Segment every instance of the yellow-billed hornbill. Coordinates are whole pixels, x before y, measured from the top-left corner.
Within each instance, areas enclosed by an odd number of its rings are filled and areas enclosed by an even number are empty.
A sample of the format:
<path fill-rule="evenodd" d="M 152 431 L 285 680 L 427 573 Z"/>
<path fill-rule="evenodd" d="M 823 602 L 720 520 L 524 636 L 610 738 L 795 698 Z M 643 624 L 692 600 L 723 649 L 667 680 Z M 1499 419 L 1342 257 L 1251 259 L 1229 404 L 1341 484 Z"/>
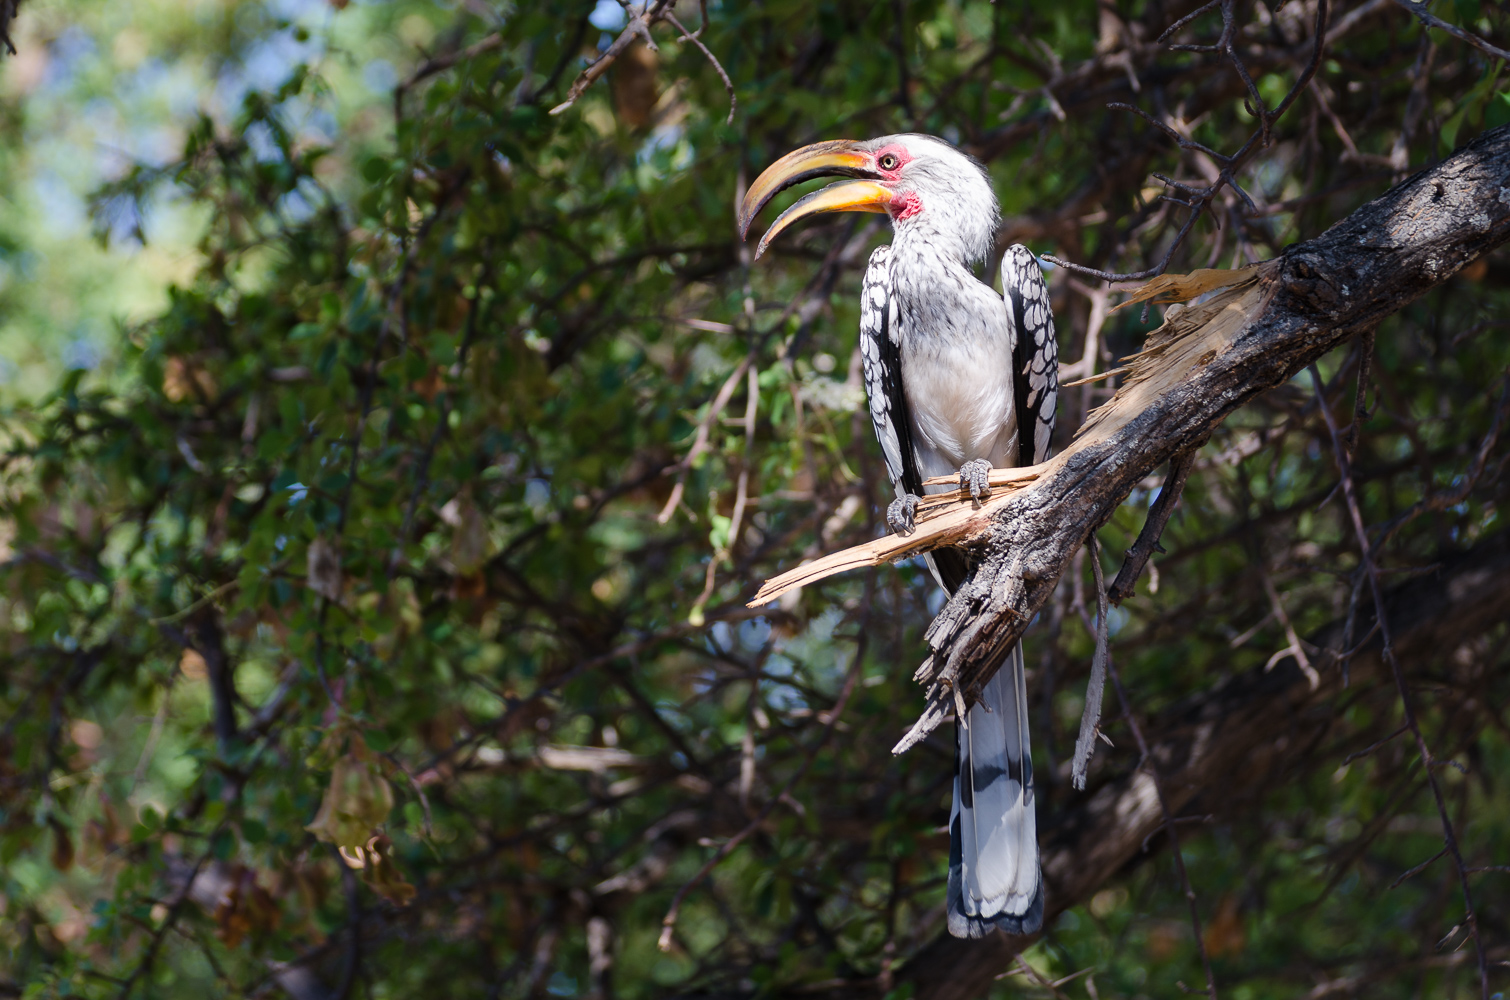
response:
<path fill-rule="evenodd" d="M 786 155 L 761 174 L 744 197 L 738 222 L 744 236 L 758 211 L 780 190 L 818 176 L 850 177 L 803 197 L 780 215 L 758 244 L 757 258 L 780 231 L 811 214 L 846 211 L 885 212 L 893 220 L 894 242 L 873 251 L 863 282 L 859 338 L 871 414 L 897 498 L 887 509 L 887 522 L 898 532 L 910 533 L 924 478 L 958 473 L 961 487 L 978 499 L 989 493 L 988 469 L 1030 465 L 1047 459 L 1057 394 L 1057 349 L 1047 287 L 1034 256 L 1020 244 L 1007 249 L 1001 268 L 1004 295 L 999 295 L 971 270 L 993 252 L 1000 209 L 981 164 L 942 139 L 908 133 L 861 141 L 838 140 L 810 145 Z M 1023 659 L 1019 645 L 983 690 L 965 725 L 957 725 L 957 763 L 951 819 L 948 926 L 956 937 L 980 937 L 995 927 L 1021 935 L 1041 929 L 1044 901 L 1037 846 Z M 952 594 L 972 571 L 965 551 L 945 548 L 930 554 L 929 565 L 940 584 Z"/>

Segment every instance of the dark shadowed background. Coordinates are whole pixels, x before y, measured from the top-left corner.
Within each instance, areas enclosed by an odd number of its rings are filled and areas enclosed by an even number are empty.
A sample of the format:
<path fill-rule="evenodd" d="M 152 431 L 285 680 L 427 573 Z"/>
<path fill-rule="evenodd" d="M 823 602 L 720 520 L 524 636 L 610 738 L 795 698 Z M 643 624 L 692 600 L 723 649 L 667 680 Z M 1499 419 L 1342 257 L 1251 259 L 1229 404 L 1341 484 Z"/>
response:
<path fill-rule="evenodd" d="M 755 265 L 734 232 L 734 202 L 761 168 L 803 142 L 916 130 L 949 138 L 986 163 L 1004 208 L 1000 240 L 1110 273 L 1228 268 L 1270 258 L 1510 119 L 1510 9 L 1491 0 L 1225 2 L 1144 1 L 654 3 L 647 46 L 617 2 L 158 0 L 89 4 L 0 0 L 0 224 L 0 997 L 294 997 L 1022 996 L 1165 998 L 1208 989 L 1235 998 L 1486 996 L 1510 983 L 1509 553 L 1504 530 L 1510 258 L 1483 256 L 1377 327 L 1299 376 L 1238 410 L 1196 455 L 1182 500 L 1136 593 L 1107 615 L 1110 643 L 1148 759 L 1113 691 L 1086 792 L 1068 782 L 1093 642 L 1096 588 L 1083 550 L 1026 639 L 1039 814 L 1053 920 L 1022 956 L 941 940 L 952 741 L 947 727 L 899 759 L 889 752 L 921 708 L 922 633 L 944 598 L 916 562 L 833 578 L 751 611 L 743 605 L 767 576 L 883 532 L 888 488 L 865 408 L 856 345 L 859 276 L 886 220 L 844 215 L 804 225 Z M 1064 382 L 1115 369 L 1164 318 L 1164 307 L 1112 309 L 1133 286 L 1050 265 Z M 1429 759 L 1406 727 L 1325 417 L 1340 425 L 1395 644 Z M 1109 580 L 1165 479 L 1143 481 L 1099 534 Z M 1118 386 L 1116 375 L 1061 393 L 1058 448 Z M 1168 792 L 1195 918 L 1167 834 L 1128 835 L 1158 805 L 1150 775 Z M 593 82 L 578 77 L 605 50 L 615 63 Z"/>

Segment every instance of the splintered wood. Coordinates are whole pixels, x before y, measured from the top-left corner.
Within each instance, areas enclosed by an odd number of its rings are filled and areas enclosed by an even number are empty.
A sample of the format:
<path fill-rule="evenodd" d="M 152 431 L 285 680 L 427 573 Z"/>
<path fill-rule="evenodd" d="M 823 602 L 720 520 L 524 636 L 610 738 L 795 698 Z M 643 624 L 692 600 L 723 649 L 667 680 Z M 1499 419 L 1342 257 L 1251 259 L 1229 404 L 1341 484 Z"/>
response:
<path fill-rule="evenodd" d="M 916 531 L 906 536 L 892 534 L 810 561 L 766 581 L 747 606 L 753 608 L 763 605 L 794 589 L 846 571 L 879 565 L 966 540 L 989 524 L 989 514 L 1010 496 L 1037 479 L 1053 463 L 1010 469 L 991 469 L 989 477 L 992 494 L 977 506 L 966 490 L 957 490 L 924 496 L 915 511 Z M 924 487 L 958 483 L 957 477 L 936 477 L 924 481 Z"/>
<path fill-rule="evenodd" d="M 1232 270 L 1220 269 L 1199 269 L 1188 274 L 1166 274 L 1156 277 L 1132 292 L 1127 300 L 1113 307 L 1111 311 L 1117 311 L 1131 304 L 1146 302 L 1154 304 L 1184 303 L 1217 289 L 1252 281 L 1261 265 L 1251 265 L 1244 268 Z"/>
<path fill-rule="evenodd" d="M 1134 293 L 1134 300 L 1171 301 L 1205 296 L 1204 302 L 1169 309 L 1165 322 L 1148 336 L 1142 351 L 1122 360 L 1124 380 L 1110 401 L 1090 413 L 1066 451 L 1038 467 L 990 471 L 991 496 L 978 504 L 958 489 L 925 497 L 916 511 L 916 529 L 911 535 L 890 535 L 822 557 L 768 580 L 748 606 L 761 606 L 794 589 L 845 571 L 879 565 L 941 547 L 981 541 L 996 526 L 1012 524 L 1012 511 L 1029 491 L 1049 490 L 1051 496 L 1072 495 L 1085 472 L 1073 459 L 1079 453 L 1103 444 L 1173 392 L 1177 392 L 1236 344 L 1251 320 L 1262 312 L 1274 291 L 1278 260 L 1230 272 L 1208 271 L 1186 276 L 1165 276 Z M 1020 637 L 1034 608 L 1022 607 L 1024 581 L 996 577 L 985 604 L 965 593 L 973 584 L 954 596 L 927 632 L 931 652 L 914 676 L 927 690 L 925 711 L 893 751 L 899 753 L 920 741 L 942 721 L 969 704 L 997 664 L 987 662 L 960 675 L 960 664 L 976 659 L 966 653 L 979 642 L 1009 646 Z M 981 631 L 969 623 L 982 614 L 1012 618 L 1011 628 Z M 958 480 L 943 476 L 924 485 L 948 485 Z M 984 567 L 976 572 L 1018 572 Z"/>
<path fill-rule="evenodd" d="M 1142 351 L 1121 360 L 1126 363 L 1125 378 L 1111 400 L 1090 412 L 1066 454 L 1110 436 L 1146 410 L 1153 402 L 1229 349 L 1250 320 L 1261 309 L 1273 286 L 1259 279 L 1269 272 L 1261 265 L 1223 273 L 1231 278 L 1224 285 L 1208 284 L 1205 290 L 1220 288 L 1207 302 L 1177 310 L 1171 309 L 1164 324 L 1149 334 Z"/>

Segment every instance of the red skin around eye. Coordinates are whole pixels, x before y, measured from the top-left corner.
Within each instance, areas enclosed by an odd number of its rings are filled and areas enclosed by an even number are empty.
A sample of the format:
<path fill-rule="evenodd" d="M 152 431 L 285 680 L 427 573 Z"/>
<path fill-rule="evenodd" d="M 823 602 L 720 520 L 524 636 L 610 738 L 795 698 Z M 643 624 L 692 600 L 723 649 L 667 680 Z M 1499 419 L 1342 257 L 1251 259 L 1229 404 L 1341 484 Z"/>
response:
<path fill-rule="evenodd" d="M 893 183 L 901 180 L 900 172 L 911 161 L 912 157 L 903 145 L 886 146 L 875 153 L 876 170 L 885 180 Z M 894 219 L 903 220 L 911 217 L 923 209 L 922 202 L 916 192 L 899 192 L 893 200 L 889 211 Z M 890 169 L 882 168 L 881 163 L 888 155 L 895 158 L 896 166 Z"/>
<path fill-rule="evenodd" d="M 912 158 L 904 146 L 895 144 L 878 150 L 875 154 L 876 169 L 886 180 L 895 181 L 900 180 L 900 171 Z M 884 168 L 879 164 L 889 155 L 896 159 L 896 166 L 889 170 Z"/>

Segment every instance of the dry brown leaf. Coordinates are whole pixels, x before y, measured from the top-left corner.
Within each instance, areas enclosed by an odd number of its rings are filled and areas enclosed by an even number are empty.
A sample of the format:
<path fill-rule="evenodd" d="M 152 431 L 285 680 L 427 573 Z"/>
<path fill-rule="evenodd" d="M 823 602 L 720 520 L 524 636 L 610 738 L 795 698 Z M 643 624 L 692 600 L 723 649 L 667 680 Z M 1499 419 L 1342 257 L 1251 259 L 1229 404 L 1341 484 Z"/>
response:
<path fill-rule="evenodd" d="M 372 837 L 375 829 L 385 822 L 394 804 L 392 787 L 382 775 L 376 763 L 362 759 L 355 753 L 349 753 L 335 763 L 328 786 L 316 817 L 306 828 L 319 839 L 349 851 L 357 851 Z"/>
<path fill-rule="evenodd" d="M 486 519 L 468 494 L 456 499 L 457 506 L 452 523 L 454 529 L 450 555 L 455 574 L 460 577 L 467 577 L 478 573 L 491 554 L 491 540 Z"/>
<path fill-rule="evenodd" d="M 405 880 L 393 859 L 392 844 L 387 836 L 379 835 L 371 838 L 365 846 L 365 865 L 363 871 L 364 878 L 373 889 L 389 901 L 405 907 L 417 894 L 416 888 Z"/>
<path fill-rule="evenodd" d="M 307 556 L 307 584 L 314 592 L 334 602 L 339 602 L 342 584 L 341 564 L 339 552 L 333 544 L 322 538 L 317 538 L 308 545 Z"/>
<path fill-rule="evenodd" d="M 636 40 L 623 52 L 610 71 L 610 85 L 616 114 L 626 127 L 636 129 L 643 127 L 649 123 L 659 95 L 657 78 L 658 56 L 645 45 L 644 40 Z"/>
<path fill-rule="evenodd" d="M 217 385 L 211 373 L 192 359 L 174 356 L 167 359 L 164 366 L 162 388 L 164 396 L 172 402 L 181 402 L 192 397 L 202 397 L 207 401 L 213 401 L 216 395 Z"/>
<path fill-rule="evenodd" d="M 54 843 L 50 859 L 54 868 L 60 872 L 67 872 L 73 865 L 75 857 L 75 850 L 70 834 L 61 822 L 56 819 L 49 819 L 48 823 L 54 838 Z"/>
<path fill-rule="evenodd" d="M 275 898 L 257 882 L 257 873 L 249 868 L 237 865 L 227 890 L 216 907 L 213 916 L 217 926 L 215 935 L 229 947 L 235 947 L 249 934 L 256 940 L 260 940 L 277 927 L 281 920 L 281 913 Z"/>

